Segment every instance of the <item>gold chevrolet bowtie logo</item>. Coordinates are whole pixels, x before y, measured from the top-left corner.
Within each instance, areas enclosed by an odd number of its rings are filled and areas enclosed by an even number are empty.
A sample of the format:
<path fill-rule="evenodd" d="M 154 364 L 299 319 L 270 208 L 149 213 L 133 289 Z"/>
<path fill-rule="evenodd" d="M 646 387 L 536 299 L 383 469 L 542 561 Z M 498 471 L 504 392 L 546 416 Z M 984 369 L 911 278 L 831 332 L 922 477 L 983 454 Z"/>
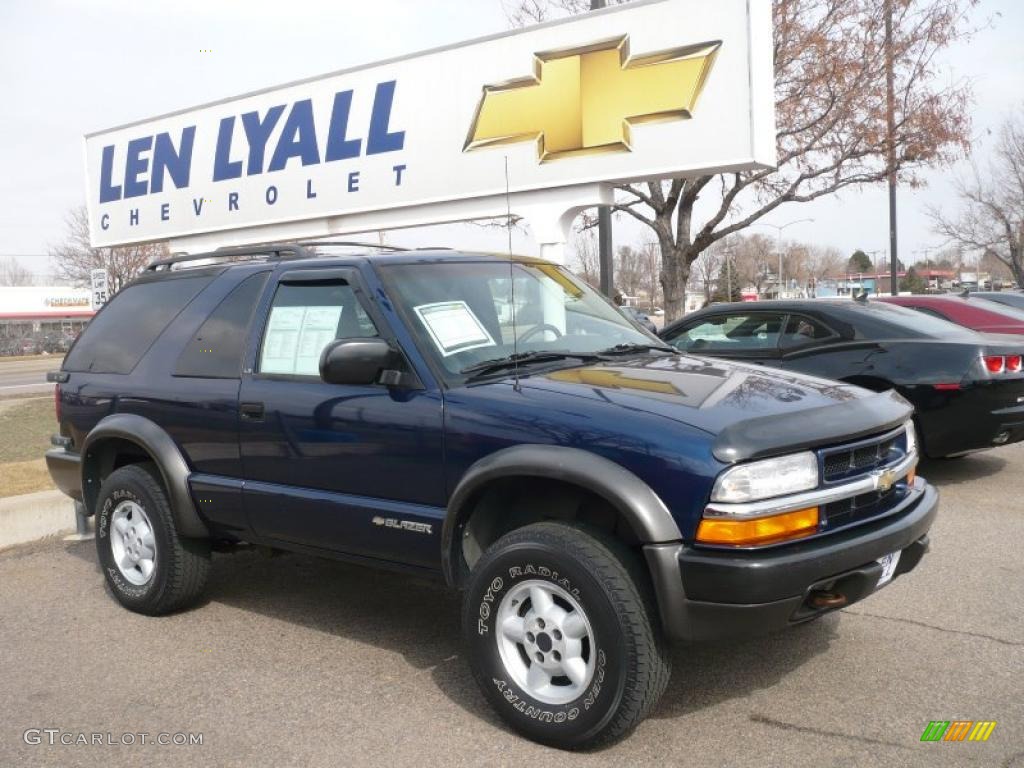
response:
<path fill-rule="evenodd" d="M 503 84 L 486 86 L 465 146 L 466 151 L 491 145 L 536 140 L 540 162 L 576 154 L 631 150 L 631 125 L 635 123 L 689 118 L 710 71 L 721 43 L 716 41 L 635 57 L 630 56 L 627 35 L 614 40 L 568 51 L 535 54 L 533 76 Z"/>

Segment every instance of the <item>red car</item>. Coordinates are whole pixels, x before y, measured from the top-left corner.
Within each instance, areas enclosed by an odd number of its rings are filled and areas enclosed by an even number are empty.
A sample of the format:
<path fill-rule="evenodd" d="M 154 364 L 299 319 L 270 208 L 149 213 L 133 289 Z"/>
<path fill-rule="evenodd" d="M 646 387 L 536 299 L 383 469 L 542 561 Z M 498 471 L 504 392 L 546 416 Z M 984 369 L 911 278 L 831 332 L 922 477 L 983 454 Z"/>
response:
<path fill-rule="evenodd" d="M 877 300 L 912 308 L 927 314 L 944 319 L 979 332 L 1024 335 L 1024 311 L 983 299 L 950 295 L 933 296 L 929 295 L 913 296 L 878 297 Z"/>

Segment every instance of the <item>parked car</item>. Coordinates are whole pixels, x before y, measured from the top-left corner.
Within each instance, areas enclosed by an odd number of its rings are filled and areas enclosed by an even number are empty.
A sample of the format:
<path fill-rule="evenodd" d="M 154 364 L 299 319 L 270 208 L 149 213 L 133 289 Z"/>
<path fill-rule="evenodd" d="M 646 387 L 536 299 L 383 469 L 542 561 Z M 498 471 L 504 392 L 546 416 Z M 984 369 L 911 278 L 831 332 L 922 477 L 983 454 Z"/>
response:
<path fill-rule="evenodd" d="M 14 355 L 32 355 L 41 354 L 44 350 L 42 341 L 33 337 L 25 337 L 20 339 L 15 347 Z"/>
<path fill-rule="evenodd" d="M 872 300 L 865 303 L 848 300 L 820 299 L 719 304 L 690 315 L 664 329 L 660 336 L 681 351 L 717 358 L 727 358 L 840 380 L 880 392 L 894 389 L 915 406 L 915 418 L 926 454 L 932 457 L 949 457 L 1024 440 L 1024 373 L 1020 367 L 1024 344 L 1014 337 L 981 335 L 941 319 L 892 304 Z"/>
<path fill-rule="evenodd" d="M 1024 310 L 1020 310 L 980 298 L 973 298 L 974 293 L 967 296 L 949 295 L 921 295 L 888 297 L 879 297 L 877 300 L 910 308 L 979 332 L 1024 335 Z"/>
<path fill-rule="evenodd" d="M 977 297 L 1013 308 L 1020 310 L 1024 310 L 1024 292 L 1006 290 L 1008 291 L 995 291 L 973 292 L 968 295 L 968 298 Z"/>
<path fill-rule="evenodd" d="M 637 308 L 629 306 L 618 307 L 626 316 L 651 333 L 656 334 L 658 329 L 651 320 L 649 316 Z"/>
<path fill-rule="evenodd" d="M 462 592 L 466 655 L 484 695 L 506 721 L 530 738 L 559 747 L 582 747 L 624 736 L 652 709 L 669 682 L 668 638 L 698 639 L 759 632 L 804 622 L 860 600 L 918 565 L 938 506 L 935 490 L 915 473 L 919 453 L 909 405 L 900 397 L 795 374 L 680 355 L 627 320 L 603 297 L 559 267 L 541 260 L 434 251 L 314 258 L 294 244 L 159 261 L 97 313 L 54 374 L 60 446 L 46 455 L 55 483 L 96 517 L 96 550 L 109 591 L 128 609 L 153 616 L 178 609 L 198 599 L 209 572 L 211 546 L 246 541 L 444 579 Z M 502 320 L 500 302 L 514 276 L 518 310 Z M 196 257 L 214 262 L 188 268 Z"/>

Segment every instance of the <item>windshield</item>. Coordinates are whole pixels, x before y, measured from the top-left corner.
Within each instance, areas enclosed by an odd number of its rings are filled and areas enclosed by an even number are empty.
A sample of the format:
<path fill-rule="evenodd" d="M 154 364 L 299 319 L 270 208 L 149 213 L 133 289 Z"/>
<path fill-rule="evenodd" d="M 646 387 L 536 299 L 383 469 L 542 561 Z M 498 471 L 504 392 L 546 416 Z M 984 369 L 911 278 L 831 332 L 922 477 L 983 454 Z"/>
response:
<path fill-rule="evenodd" d="M 1024 310 L 1024 293 L 1016 293 L 999 292 L 995 293 L 984 293 L 972 294 L 971 298 L 978 297 L 996 303 L 1000 305 Z"/>
<path fill-rule="evenodd" d="M 899 335 L 908 332 L 913 336 L 936 338 L 949 338 L 974 334 L 969 329 L 941 318 L 913 309 L 890 303 L 870 300 L 867 304 L 855 305 L 858 312 L 883 322 L 891 328 L 899 331 Z"/>
<path fill-rule="evenodd" d="M 1016 321 L 1024 321 L 1024 309 L 990 300 L 985 299 L 980 302 L 975 301 L 981 309 L 1004 316 Z"/>
<path fill-rule="evenodd" d="M 381 268 L 422 348 L 440 364 L 450 379 L 465 379 L 467 367 L 513 355 L 555 353 L 590 355 L 622 344 L 663 345 L 656 338 L 638 328 L 595 291 L 559 267 L 544 263 L 492 261 L 386 265 Z"/>

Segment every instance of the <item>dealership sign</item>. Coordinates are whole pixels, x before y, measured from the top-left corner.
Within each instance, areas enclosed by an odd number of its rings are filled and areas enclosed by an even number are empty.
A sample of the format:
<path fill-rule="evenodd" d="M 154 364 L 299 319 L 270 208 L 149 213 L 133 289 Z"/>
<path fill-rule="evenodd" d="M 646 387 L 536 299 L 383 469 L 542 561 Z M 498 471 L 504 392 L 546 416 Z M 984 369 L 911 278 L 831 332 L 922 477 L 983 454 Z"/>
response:
<path fill-rule="evenodd" d="M 90 232 L 94 247 L 161 239 L 185 243 L 220 233 L 220 241 L 242 242 L 362 231 L 501 215 L 508 204 L 542 231 L 564 226 L 564 214 L 608 198 L 610 185 L 628 181 L 769 167 L 775 163 L 771 14 L 768 0 L 643 0 L 573 18 L 294 83 L 88 135 L 85 141 Z M 542 243 L 558 236 L 538 235 Z"/>

